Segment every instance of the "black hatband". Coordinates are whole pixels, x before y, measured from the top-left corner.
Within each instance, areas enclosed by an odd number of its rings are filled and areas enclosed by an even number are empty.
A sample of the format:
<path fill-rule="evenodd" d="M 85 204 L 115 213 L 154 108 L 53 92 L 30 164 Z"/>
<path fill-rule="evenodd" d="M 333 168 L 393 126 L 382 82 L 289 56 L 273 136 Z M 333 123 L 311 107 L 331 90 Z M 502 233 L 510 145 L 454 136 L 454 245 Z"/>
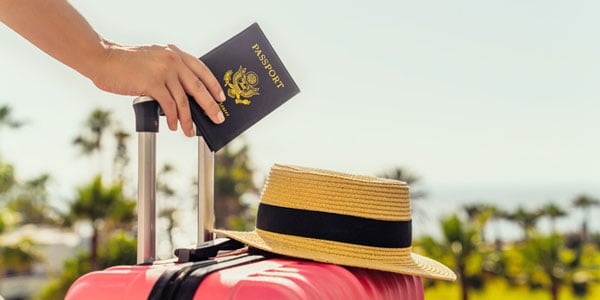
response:
<path fill-rule="evenodd" d="M 411 221 L 385 221 L 353 216 L 324 212 L 288 208 L 261 203 L 258 210 L 256 229 L 282 234 L 340 242 L 368 246 L 391 248 L 403 248 L 411 246 L 412 238 L 412 232 Z"/>

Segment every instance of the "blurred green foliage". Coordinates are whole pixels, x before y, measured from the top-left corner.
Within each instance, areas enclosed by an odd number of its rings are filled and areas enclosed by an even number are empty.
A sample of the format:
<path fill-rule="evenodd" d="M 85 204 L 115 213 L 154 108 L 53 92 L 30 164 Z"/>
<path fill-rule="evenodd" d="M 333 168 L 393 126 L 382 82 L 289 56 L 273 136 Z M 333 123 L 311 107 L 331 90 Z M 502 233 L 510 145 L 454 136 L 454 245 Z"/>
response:
<path fill-rule="evenodd" d="M 237 148 L 228 145 L 218 152 L 215 156 L 215 227 L 233 230 L 251 230 L 254 226 L 254 216 L 251 204 L 241 201 L 242 196 L 249 194 L 257 196 L 259 192 L 258 188 L 254 182 L 254 173 L 249 155 L 249 146 L 244 144 Z"/>
<path fill-rule="evenodd" d="M 484 243 L 481 234 L 492 218 L 473 218 L 473 205 L 465 207 L 464 214 L 452 214 L 440 220 L 442 236 L 439 240 L 427 235 L 415 242 L 415 251 L 440 261 L 455 270 L 458 276 L 458 284 L 453 284 L 451 295 L 445 294 L 444 298 L 439 298 L 442 290 L 449 294 L 448 284 L 437 281 L 426 280 L 425 284 L 431 299 L 504 299 L 499 292 L 497 297 L 490 294 L 498 289 L 494 286 L 501 282 L 521 295 L 518 299 L 529 299 L 526 291 L 544 291 L 549 299 L 559 299 L 569 291 L 568 295 L 585 299 L 591 295 L 593 286 L 600 285 L 600 252 L 597 244 L 585 241 L 582 234 L 560 234 L 553 230 L 551 234 L 544 235 L 539 232 L 533 220 L 545 217 L 552 218 L 557 216 L 556 209 L 543 209 L 528 211 L 519 206 L 514 212 L 503 215 L 514 216 L 507 219 L 521 225 L 527 224 L 527 233 L 522 240 L 506 242 L 500 240 Z"/>
<path fill-rule="evenodd" d="M 549 299 L 600 298 L 600 233 L 591 231 L 587 228 L 592 211 L 600 202 L 589 195 L 578 195 L 571 204 L 583 211 L 581 232 L 561 233 L 555 230 L 554 221 L 568 213 L 563 208 L 551 203 L 539 209 L 530 210 L 520 207 L 513 211 L 505 211 L 486 203 L 475 203 L 464 206 L 462 211 L 448 215 L 439 220 L 441 237 L 424 236 L 414 242 L 415 251 L 437 260 L 454 269 L 459 276 L 458 284 L 425 279 L 426 299 Z M 126 185 L 131 184 L 122 173 L 129 160 L 125 145 L 129 134 L 115 126 L 109 111 L 95 109 L 85 121 L 82 133 L 73 142 L 83 153 L 90 156 L 104 150 L 106 132 L 112 132 L 115 143 L 113 166 L 113 177 L 109 179 L 96 175 L 82 186 L 78 187 L 65 212 L 61 213 L 48 204 L 48 193 L 46 187 L 51 177 L 46 173 L 28 180 L 18 180 L 13 165 L 0 159 L 0 233 L 25 223 L 52 224 L 59 226 L 72 226 L 78 222 L 90 224 L 93 232 L 89 251 L 82 251 L 64 262 L 61 272 L 50 276 L 55 279 L 34 299 L 63 299 L 72 282 L 87 272 L 116 265 L 130 265 L 136 262 L 135 215 L 135 203 L 127 193 Z M 248 202 L 240 200 L 247 196 L 257 197 L 259 193 L 248 146 L 242 143 L 236 147 L 228 146 L 215 155 L 216 227 L 238 230 L 253 229 L 256 209 Z M 0 243 L 0 272 L 28 270 L 33 264 L 42 260 L 38 245 L 33 240 L 23 239 L 12 244 Z M 496 226 L 499 220 L 511 222 L 523 228 L 523 238 L 515 241 L 504 241 L 499 238 L 499 228 L 495 228 L 496 240 L 491 242 L 484 235 L 486 226 Z M 401 168 L 391 168 L 380 176 L 409 182 L 412 186 L 419 186 L 420 177 Z M 173 245 L 171 232 L 178 225 L 177 204 L 160 209 L 159 216 L 168 220 L 169 239 Z M 197 195 L 181 196 L 158 175 L 157 188 L 163 197 L 195 200 Z M 0 106 L 0 128 L 18 128 L 23 123 L 12 118 L 9 107 Z M 542 235 L 536 227 L 540 218 L 549 218 L 552 225 L 552 234 Z M 422 189 L 414 189 L 410 192 L 413 200 L 425 197 L 428 193 Z M 168 174 L 173 168 L 166 165 L 160 174 Z"/>
<path fill-rule="evenodd" d="M 44 300 L 64 299 L 69 288 L 76 279 L 93 270 L 90 263 L 90 255 L 88 251 L 78 253 L 75 257 L 64 262 L 62 272 L 58 277 L 47 285 L 39 294 L 35 296 L 35 299 Z M 137 243 L 135 237 L 124 231 L 115 231 L 107 240 L 99 250 L 99 269 L 103 269 L 111 266 L 124 265 L 134 265 L 136 261 L 136 253 Z"/>

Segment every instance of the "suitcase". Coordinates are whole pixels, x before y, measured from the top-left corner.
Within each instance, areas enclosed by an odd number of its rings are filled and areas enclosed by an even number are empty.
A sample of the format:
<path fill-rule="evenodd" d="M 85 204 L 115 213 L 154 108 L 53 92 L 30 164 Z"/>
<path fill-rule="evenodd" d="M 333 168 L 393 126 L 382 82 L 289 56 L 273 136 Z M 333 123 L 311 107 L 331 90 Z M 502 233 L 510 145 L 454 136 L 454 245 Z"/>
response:
<path fill-rule="evenodd" d="M 89 273 L 79 278 L 69 289 L 66 299 L 220 299 L 417 299 L 424 299 L 421 277 L 359 268 L 348 267 L 281 256 L 246 248 L 236 241 L 220 238 L 216 240 L 210 232 L 214 223 L 213 202 L 213 189 L 214 153 L 209 150 L 200 135 L 198 139 L 199 153 L 198 158 L 199 200 L 198 207 L 198 245 L 192 248 L 175 250 L 176 259 L 155 261 L 155 180 L 156 134 L 158 130 L 159 106 L 151 97 L 141 96 L 134 101 L 138 139 L 138 264 L 131 266 L 117 266 Z"/>

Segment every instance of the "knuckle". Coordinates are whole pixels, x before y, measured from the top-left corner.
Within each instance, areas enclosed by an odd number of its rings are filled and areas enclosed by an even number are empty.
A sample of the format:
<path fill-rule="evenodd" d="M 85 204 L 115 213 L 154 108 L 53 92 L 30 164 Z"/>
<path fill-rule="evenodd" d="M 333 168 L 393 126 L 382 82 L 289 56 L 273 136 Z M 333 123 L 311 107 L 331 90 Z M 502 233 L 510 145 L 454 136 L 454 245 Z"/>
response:
<path fill-rule="evenodd" d="M 188 99 L 186 95 L 182 95 L 176 99 L 177 103 L 178 109 L 185 111 L 187 111 L 189 110 L 189 106 Z"/>
<path fill-rule="evenodd" d="M 171 120 L 174 118 L 176 118 L 177 112 L 177 110 L 172 103 L 169 103 L 165 105 L 161 104 L 161 107 L 164 113 L 164 114 L 167 118 L 167 120 Z"/>
<path fill-rule="evenodd" d="M 210 82 L 209 85 L 209 89 L 213 91 L 220 91 L 221 89 L 221 87 L 218 81 L 215 80 L 215 81 Z"/>
<path fill-rule="evenodd" d="M 174 51 L 179 52 L 180 50 L 176 45 L 172 44 L 167 44 L 167 48 L 171 50 L 172 51 Z"/>
<path fill-rule="evenodd" d="M 171 125 L 175 124 L 177 121 L 177 117 L 174 111 L 170 111 L 169 113 L 165 112 L 165 114 L 167 121 L 168 124 Z"/>
<path fill-rule="evenodd" d="M 180 115 L 180 123 L 183 124 L 191 124 L 192 120 L 191 116 L 188 112 L 188 114 L 184 114 Z"/>
<path fill-rule="evenodd" d="M 166 62 L 171 63 L 175 62 L 177 58 L 177 55 L 173 52 L 175 51 L 168 49 L 166 49 L 161 53 L 162 57 Z"/>
<path fill-rule="evenodd" d="M 196 79 L 194 83 L 194 89 L 199 92 L 202 92 L 206 90 L 206 86 L 205 85 L 201 80 L 197 79 Z"/>
<path fill-rule="evenodd" d="M 208 105 L 209 106 L 208 109 L 213 115 L 215 115 L 222 110 L 220 108 L 214 101 L 210 101 Z"/>
<path fill-rule="evenodd" d="M 206 97 L 206 88 L 204 84 L 204 83 L 199 80 L 195 79 L 192 85 L 187 92 L 196 99 L 200 102 L 203 102 Z"/>

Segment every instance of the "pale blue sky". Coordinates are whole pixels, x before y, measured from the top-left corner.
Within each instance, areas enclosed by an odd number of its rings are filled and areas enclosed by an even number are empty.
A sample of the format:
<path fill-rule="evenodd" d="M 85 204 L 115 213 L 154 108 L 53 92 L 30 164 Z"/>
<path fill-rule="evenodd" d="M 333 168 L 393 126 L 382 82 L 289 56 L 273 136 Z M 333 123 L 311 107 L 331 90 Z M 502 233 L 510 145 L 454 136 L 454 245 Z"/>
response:
<path fill-rule="evenodd" d="M 593 1 L 219 1 L 78 0 L 72 2 L 103 36 L 122 43 L 173 43 L 198 57 L 255 21 L 259 23 L 301 88 L 301 93 L 253 128 L 244 136 L 252 148 L 252 157 L 259 172 L 265 174 L 273 163 L 289 163 L 363 174 L 375 174 L 391 166 L 408 166 L 422 176 L 428 184 L 488 184 L 497 182 L 511 184 L 600 183 L 600 143 L 597 132 L 600 127 L 600 70 L 599 3 Z M 0 103 L 9 103 L 16 116 L 30 123 L 18 131 L 0 131 L 0 150 L 6 159 L 14 163 L 21 177 L 28 177 L 43 171 L 51 172 L 60 191 L 91 178 L 89 160 L 78 158 L 71 142 L 87 114 L 97 106 L 111 109 L 118 120 L 129 129 L 133 128 L 132 97 L 115 96 L 99 91 L 88 80 L 45 55 L 4 26 L 0 26 Z M 159 159 L 174 162 L 186 178 L 193 176 L 196 157 L 195 143 L 178 132 L 161 136 Z M 131 154 L 135 157 L 135 144 L 131 145 Z"/>

